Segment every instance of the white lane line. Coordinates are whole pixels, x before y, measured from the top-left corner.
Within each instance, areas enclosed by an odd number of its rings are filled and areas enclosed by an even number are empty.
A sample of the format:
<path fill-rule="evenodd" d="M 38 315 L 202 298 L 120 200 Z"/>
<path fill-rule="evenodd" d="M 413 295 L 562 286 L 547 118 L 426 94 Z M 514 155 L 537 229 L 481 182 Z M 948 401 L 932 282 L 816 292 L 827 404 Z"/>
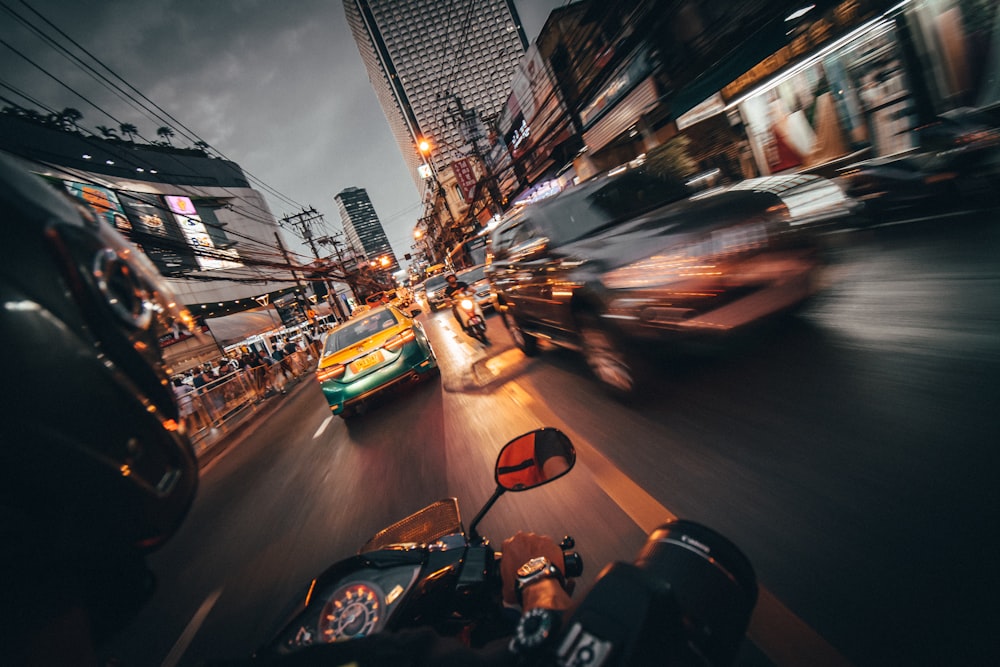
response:
<path fill-rule="evenodd" d="M 312 439 L 316 439 L 320 437 L 332 421 L 333 417 L 332 415 L 328 415 L 326 419 L 322 423 L 314 434 Z"/>
<path fill-rule="evenodd" d="M 161 667 L 175 667 L 194 638 L 208 614 L 214 606 L 221 594 L 222 586 L 205 599 L 167 656 L 161 664 Z"/>
<path fill-rule="evenodd" d="M 793 665 L 809 665 L 813 667 L 851 667 L 851 662 L 759 583 L 758 600 L 751 618 L 747 634 L 757 647 L 778 667 Z M 664 523 L 677 517 L 618 468 L 583 437 L 564 424 L 544 403 L 530 399 L 531 394 L 514 381 L 505 386 L 510 398 L 524 407 L 532 410 L 543 424 L 556 425 L 569 436 L 577 451 L 579 464 L 583 463 L 592 474 L 603 491 L 647 534 Z"/>

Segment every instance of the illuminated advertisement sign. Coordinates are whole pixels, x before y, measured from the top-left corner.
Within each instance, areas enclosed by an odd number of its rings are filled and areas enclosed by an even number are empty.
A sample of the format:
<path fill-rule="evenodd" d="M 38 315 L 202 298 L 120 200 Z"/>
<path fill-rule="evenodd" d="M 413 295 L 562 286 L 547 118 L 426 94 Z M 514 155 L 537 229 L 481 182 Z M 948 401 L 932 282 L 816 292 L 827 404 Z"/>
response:
<path fill-rule="evenodd" d="M 133 239 L 142 246 L 147 255 L 162 275 L 174 275 L 198 270 L 199 266 L 195 255 L 173 216 L 159 196 L 146 193 L 128 193 L 122 192 L 117 195 L 133 226 Z"/>
<path fill-rule="evenodd" d="M 131 230 L 131 225 L 114 191 L 99 186 L 68 181 L 63 181 L 68 192 L 88 204 L 98 217 L 125 234 L 129 234 Z"/>
<path fill-rule="evenodd" d="M 228 251 L 216 248 L 208 231 L 190 198 L 183 196 L 165 196 L 164 198 L 187 242 L 195 251 L 197 262 L 202 269 L 221 269 L 237 267 L 242 265 L 237 261 L 238 255 L 233 251 Z"/>

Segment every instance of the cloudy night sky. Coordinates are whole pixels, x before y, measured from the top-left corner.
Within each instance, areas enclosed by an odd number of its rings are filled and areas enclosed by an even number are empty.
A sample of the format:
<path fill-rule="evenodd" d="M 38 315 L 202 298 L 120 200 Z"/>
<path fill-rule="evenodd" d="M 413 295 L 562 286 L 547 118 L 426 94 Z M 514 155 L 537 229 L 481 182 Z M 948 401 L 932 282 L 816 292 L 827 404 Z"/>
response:
<path fill-rule="evenodd" d="M 399 260 L 411 248 L 413 228 L 422 211 L 420 196 L 408 173 L 371 86 L 346 20 L 342 0 L 116 0 L 68 2 L 64 0 L 0 0 L 0 107 L 13 103 L 43 112 L 71 107 L 82 112 L 81 128 L 95 132 L 98 125 L 117 129 L 120 123 L 135 124 L 142 139 L 160 142 L 156 129 L 167 124 L 174 129 L 173 145 L 190 146 L 199 138 L 244 169 L 267 200 L 276 219 L 311 206 L 324 215 L 329 232 L 342 228 L 333 195 L 351 186 L 366 188 Z M 129 102 L 17 19 L 24 18 L 106 76 L 114 78 L 74 47 L 70 38 L 99 59 L 101 63 L 180 122 L 167 122 Z M 566 4 L 566 0 L 514 0 L 529 41 L 533 41 L 553 8 Z M 302 254 L 309 253 L 288 231 L 283 236 Z M 280 198 L 259 186 L 259 180 L 285 197 Z M 191 139 L 180 124 L 198 136 Z"/>

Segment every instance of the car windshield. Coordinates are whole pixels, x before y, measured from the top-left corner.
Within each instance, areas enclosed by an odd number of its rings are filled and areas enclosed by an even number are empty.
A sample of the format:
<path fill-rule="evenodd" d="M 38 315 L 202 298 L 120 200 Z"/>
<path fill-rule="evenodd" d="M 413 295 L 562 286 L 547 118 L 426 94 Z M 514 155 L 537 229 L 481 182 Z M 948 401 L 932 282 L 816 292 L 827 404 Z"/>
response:
<path fill-rule="evenodd" d="M 559 243 L 571 242 L 629 220 L 641 214 L 688 197 L 694 192 L 681 182 L 657 176 L 641 170 L 636 170 L 610 179 L 596 187 L 587 187 L 568 191 L 563 195 L 543 204 L 540 219 L 552 241 Z"/>
<path fill-rule="evenodd" d="M 361 341 L 383 330 L 396 326 L 398 322 L 393 314 L 389 309 L 375 311 L 356 321 L 332 332 L 327 339 L 323 354 L 330 354 Z"/>
<path fill-rule="evenodd" d="M 485 266 L 481 265 L 458 274 L 457 275 L 458 280 L 466 283 L 470 285 L 481 280 L 485 279 Z"/>

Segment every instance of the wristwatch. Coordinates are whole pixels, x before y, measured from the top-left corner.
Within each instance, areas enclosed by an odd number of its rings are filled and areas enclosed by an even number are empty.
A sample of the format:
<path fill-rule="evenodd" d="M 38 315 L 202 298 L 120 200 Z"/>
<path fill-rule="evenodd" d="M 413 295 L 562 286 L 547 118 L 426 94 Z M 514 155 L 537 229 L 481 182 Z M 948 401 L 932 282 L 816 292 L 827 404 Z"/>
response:
<path fill-rule="evenodd" d="M 562 586 L 565 587 L 565 580 L 562 573 L 559 568 L 550 562 L 546 557 L 541 556 L 530 559 L 516 570 L 515 591 L 519 603 L 521 603 L 522 591 L 525 587 L 538 580 L 549 578 L 556 578 Z"/>

